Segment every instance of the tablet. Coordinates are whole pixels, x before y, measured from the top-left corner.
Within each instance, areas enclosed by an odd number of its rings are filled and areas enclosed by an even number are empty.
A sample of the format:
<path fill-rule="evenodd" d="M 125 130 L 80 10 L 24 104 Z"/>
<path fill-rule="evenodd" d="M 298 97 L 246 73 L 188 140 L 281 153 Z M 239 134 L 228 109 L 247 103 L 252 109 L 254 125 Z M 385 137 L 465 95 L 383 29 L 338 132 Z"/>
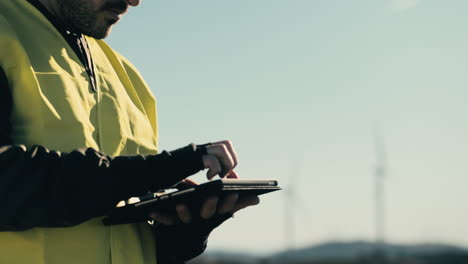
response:
<path fill-rule="evenodd" d="M 229 179 L 221 179 L 211 181 L 185 189 L 159 195 L 157 195 L 153 198 L 148 199 L 132 204 L 128 204 L 122 207 L 117 207 L 113 209 L 109 216 L 102 221 L 106 225 L 125 224 L 138 222 L 142 222 L 150 220 L 148 216 L 150 212 L 157 211 L 175 211 L 175 205 L 183 203 L 193 210 L 198 211 L 205 199 L 211 196 L 223 196 L 233 192 L 238 193 L 240 197 L 247 195 L 260 195 L 279 190 L 281 190 L 276 180 L 251 180 Z"/>

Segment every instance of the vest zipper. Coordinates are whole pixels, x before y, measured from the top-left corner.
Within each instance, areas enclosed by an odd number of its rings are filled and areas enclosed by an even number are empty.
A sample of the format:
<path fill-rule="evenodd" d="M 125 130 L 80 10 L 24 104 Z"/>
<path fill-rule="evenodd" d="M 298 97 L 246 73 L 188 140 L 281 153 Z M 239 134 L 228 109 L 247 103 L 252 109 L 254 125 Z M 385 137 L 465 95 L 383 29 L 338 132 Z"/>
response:
<path fill-rule="evenodd" d="M 88 44 L 86 40 L 82 34 L 80 34 L 77 38 L 78 45 L 81 51 L 79 55 L 82 57 L 82 61 L 84 62 L 85 69 L 89 77 L 92 89 L 95 92 L 97 92 L 97 87 L 94 70 L 93 63 L 91 56 L 90 51 Z"/>

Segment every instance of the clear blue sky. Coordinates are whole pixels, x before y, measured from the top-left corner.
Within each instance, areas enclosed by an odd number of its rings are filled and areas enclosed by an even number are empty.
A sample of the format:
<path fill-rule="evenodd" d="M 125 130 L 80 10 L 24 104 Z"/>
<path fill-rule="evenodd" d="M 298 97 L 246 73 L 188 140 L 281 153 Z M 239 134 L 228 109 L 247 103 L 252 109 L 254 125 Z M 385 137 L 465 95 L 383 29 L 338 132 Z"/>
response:
<path fill-rule="evenodd" d="M 240 159 L 238 171 L 243 178 L 277 178 L 286 189 L 295 181 L 294 217 L 296 224 L 295 245 L 299 247 L 334 239 L 372 239 L 374 235 L 373 170 L 376 160 L 373 130 L 377 126 L 384 138 L 388 163 L 388 176 L 386 180 L 387 238 L 393 242 L 448 242 L 468 247 L 468 73 L 468 34 L 466 29 L 468 2 L 464 0 L 235 0 L 142 0 L 141 6 L 132 9 L 114 30 L 108 42 L 138 67 L 157 97 L 159 117 L 161 149 L 173 149 L 191 142 L 202 143 L 227 138 L 234 142 Z M 285 246 L 285 191 L 264 196 L 260 205 L 240 213 L 211 236 L 210 250 L 222 248 L 244 249 L 260 252 L 280 250 Z"/>

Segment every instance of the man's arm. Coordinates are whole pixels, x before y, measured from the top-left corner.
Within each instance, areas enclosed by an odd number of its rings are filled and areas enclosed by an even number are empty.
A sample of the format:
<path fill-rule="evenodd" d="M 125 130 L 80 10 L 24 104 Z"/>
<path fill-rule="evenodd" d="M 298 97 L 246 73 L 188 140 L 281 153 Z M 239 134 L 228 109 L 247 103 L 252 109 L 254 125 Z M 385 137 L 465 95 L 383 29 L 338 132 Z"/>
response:
<path fill-rule="evenodd" d="M 17 146 L 7 145 L 0 148 L 0 198 L 3 202 L 0 220 L 0 230 L 6 231 L 21 230 L 36 227 L 62 227 L 75 225 L 92 218 L 106 215 L 120 201 L 130 197 L 143 195 L 149 191 L 154 191 L 161 188 L 166 188 L 203 168 L 202 155 L 193 144 L 172 152 L 164 152 L 158 155 L 118 157 L 114 158 L 104 155 L 92 149 L 82 149 L 67 153 L 61 153 L 57 151 L 51 151 L 41 146 L 37 146 L 27 149 L 23 146 Z"/>

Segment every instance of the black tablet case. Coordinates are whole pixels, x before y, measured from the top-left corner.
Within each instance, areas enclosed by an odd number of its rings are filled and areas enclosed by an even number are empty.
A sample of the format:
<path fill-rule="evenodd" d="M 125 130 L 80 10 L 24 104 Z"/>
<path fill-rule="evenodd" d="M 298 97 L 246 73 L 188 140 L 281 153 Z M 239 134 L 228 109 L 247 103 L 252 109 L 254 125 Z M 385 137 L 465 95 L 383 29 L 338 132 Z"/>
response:
<path fill-rule="evenodd" d="M 237 192 L 241 198 L 244 195 L 260 195 L 281 189 L 278 185 L 277 181 L 273 180 L 250 180 L 228 179 L 221 179 L 207 182 L 196 186 L 166 194 L 161 195 L 132 204 L 128 204 L 122 207 L 116 207 L 109 216 L 103 219 L 103 224 L 108 225 L 124 224 L 147 221 L 150 220 L 148 216 L 150 212 L 158 210 L 165 211 L 175 211 L 175 204 L 183 203 L 187 205 L 195 211 L 199 210 L 203 202 L 207 197 L 214 196 L 222 196 L 232 192 Z"/>

